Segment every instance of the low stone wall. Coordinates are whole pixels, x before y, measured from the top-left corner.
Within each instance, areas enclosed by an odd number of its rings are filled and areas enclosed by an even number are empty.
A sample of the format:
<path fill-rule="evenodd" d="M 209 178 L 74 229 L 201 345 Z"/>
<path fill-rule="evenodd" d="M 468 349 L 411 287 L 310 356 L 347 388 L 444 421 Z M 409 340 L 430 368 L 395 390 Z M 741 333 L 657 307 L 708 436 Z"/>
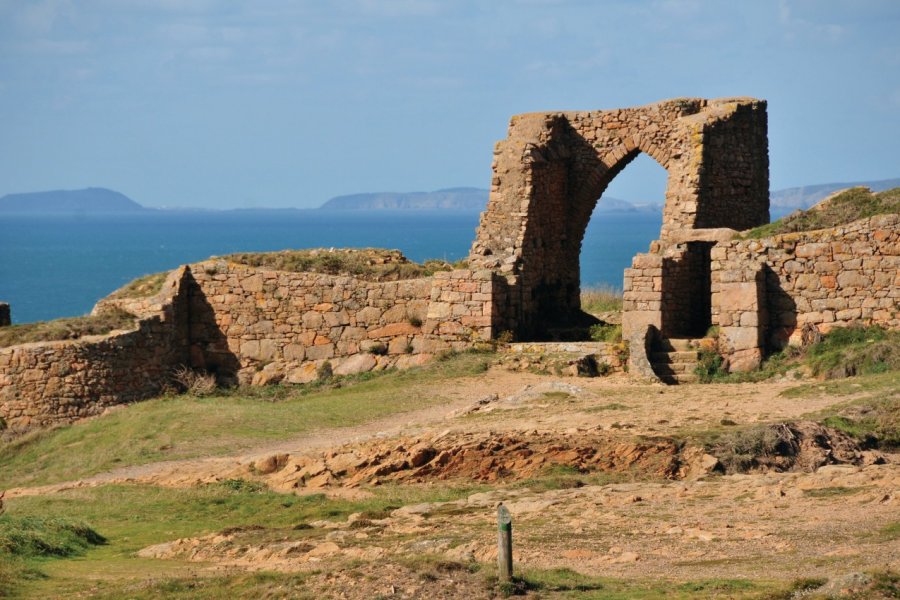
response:
<path fill-rule="evenodd" d="M 110 406 L 143 399 L 159 394 L 169 380 L 174 367 L 188 362 L 185 269 L 180 269 L 170 275 L 162 292 L 147 304 L 148 312 L 143 314 L 135 330 L 73 340 L 25 344 L 0 349 L 0 417 L 10 431 L 17 432 L 64 423 L 101 413 Z M 158 311 L 149 311 L 150 306 L 158 307 Z"/>
<path fill-rule="evenodd" d="M 718 244 L 712 249 L 713 323 L 720 326 L 726 350 L 747 350 L 753 346 L 778 349 L 789 343 L 798 343 L 803 324 L 812 323 L 823 333 L 837 326 L 846 326 L 856 323 L 875 324 L 894 329 L 900 328 L 900 214 L 876 216 L 836 228 L 780 235 L 760 240 L 739 240 Z"/>
<path fill-rule="evenodd" d="M 492 279 L 490 272 L 476 273 L 464 270 L 438 273 L 434 277 L 386 282 L 370 282 L 351 277 L 304 272 L 300 273 L 266 270 L 220 261 L 191 265 L 196 287 L 191 295 L 191 323 L 190 332 L 193 366 L 215 372 L 223 382 L 264 384 L 284 380 L 293 384 L 316 380 L 321 370 L 329 367 L 337 374 L 350 374 L 395 366 L 402 368 L 422 363 L 438 352 L 469 347 L 475 341 L 491 337 Z"/>

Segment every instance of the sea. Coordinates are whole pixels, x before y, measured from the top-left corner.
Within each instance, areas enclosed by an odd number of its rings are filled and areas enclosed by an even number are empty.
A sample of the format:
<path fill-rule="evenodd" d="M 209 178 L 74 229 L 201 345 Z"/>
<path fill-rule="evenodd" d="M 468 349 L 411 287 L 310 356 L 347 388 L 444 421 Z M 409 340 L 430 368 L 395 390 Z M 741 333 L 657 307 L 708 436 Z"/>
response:
<path fill-rule="evenodd" d="M 417 210 L 334 211 L 289 209 L 283 210 L 180 211 L 166 210 L 128 214 L 0 215 L 0 302 L 10 302 L 13 324 L 88 314 L 98 300 L 138 276 L 176 268 L 180 265 L 235 252 L 331 247 L 375 247 L 401 250 L 410 259 L 418 262 L 431 258 L 454 261 L 467 257 L 478 224 L 479 214 L 471 211 Z M 592 217 L 581 250 L 582 287 L 600 286 L 621 289 L 624 271 L 634 254 L 647 251 L 650 241 L 659 237 L 661 214 L 649 212 L 598 212 Z"/>

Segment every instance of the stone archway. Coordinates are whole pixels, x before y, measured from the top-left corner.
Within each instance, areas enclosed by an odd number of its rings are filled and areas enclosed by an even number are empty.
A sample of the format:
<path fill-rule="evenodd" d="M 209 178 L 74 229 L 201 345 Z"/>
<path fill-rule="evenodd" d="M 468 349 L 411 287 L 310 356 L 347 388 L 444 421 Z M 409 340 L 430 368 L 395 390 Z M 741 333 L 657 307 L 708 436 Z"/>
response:
<path fill-rule="evenodd" d="M 745 229 L 768 221 L 768 171 L 766 102 L 748 98 L 708 100 L 692 98 L 671 100 L 635 108 L 582 112 L 531 113 L 512 117 L 507 138 L 496 145 L 489 203 L 470 253 L 470 266 L 498 272 L 505 288 L 495 321 L 498 327 L 513 330 L 521 337 L 531 336 L 546 320 L 565 320 L 579 313 L 581 241 L 597 200 L 612 180 L 641 152 L 648 154 L 669 172 L 660 242 L 684 238 L 685 231 L 714 228 Z M 645 298 L 648 308 L 663 313 L 662 285 Z"/>

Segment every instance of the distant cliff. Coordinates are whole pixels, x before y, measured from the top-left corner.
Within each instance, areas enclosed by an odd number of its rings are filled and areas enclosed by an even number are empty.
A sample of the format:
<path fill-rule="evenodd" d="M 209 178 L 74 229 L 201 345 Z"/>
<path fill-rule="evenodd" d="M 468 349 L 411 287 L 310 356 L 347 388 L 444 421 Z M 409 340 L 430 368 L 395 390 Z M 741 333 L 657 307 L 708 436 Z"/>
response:
<path fill-rule="evenodd" d="M 886 180 L 828 183 L 783 189 L 771 192 L 770 205 L 773 219 L 799 209 L 806 209 L 810 207 L 835 192 L 843 189 L 861 186 L 871 188 L 875 193 L 900 186 L 900 178 Z"/>
<path fill-rule="evenodd" d="M 488 191 L 484 189 L 460 187 L 427 192 L 394 193 L 396 192 L 366 193 L 340 196 L 330 199 L 319 208 L 329 210 L 364 210 L 387 209 L 451 209 L 481 211 L 487 205 Z"/>
<path fill-rule="evenodd" d="M 431 209 L 449 209 L 479 211 L 484 210 L 488 201 L 489 191 L 485 189 L 461 187 L 440 190 L 432 192 L 417 192 L 401 193 L 391 192 L 355 194 L 335 197 L 324 203 L 320 208 L 328 210 Z M 632 212 L 648 209 L 644 207 L 639 208 L 624 200 L 604 196 L 596 207 L 599 212 Z M 649 210 L 656 210 L 658 207 L 652 206 Z"/>
<path fill-rule="evenodd" d="M 104 188 L 88 188 L 79 190 L 64 190 L 10 194 L 0 198 L 0 214 L 52 214 L 95 213 L 129 213 L 140 212 L 146 209 L 123 194 Z"/>

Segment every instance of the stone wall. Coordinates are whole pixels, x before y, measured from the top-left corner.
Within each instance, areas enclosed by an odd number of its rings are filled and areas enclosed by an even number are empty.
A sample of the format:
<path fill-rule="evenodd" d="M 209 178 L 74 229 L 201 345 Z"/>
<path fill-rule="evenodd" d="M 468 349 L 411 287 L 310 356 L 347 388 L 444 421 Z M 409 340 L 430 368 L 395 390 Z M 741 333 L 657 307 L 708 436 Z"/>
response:
<path fill-rule="evenodd" d="M 462 270 L 438 273 L 434 277 L 386 282 L 370 282 L 348 276 L 272 271 L 223 262 L 210 262 L 192 265 L 196 290 L 191 295 L 191 321 L 190 334 L 193 366 L 215 372 L 224 383 L 266 383 L 284 380 L 293 384 L 315 380 L 326 361 L 336 374 L 348 374 L 396 366 L 401 368 L 424 362 L 439 351 L 463 349 L 492 336 L 493 295 L 491 273 Z"/>
<path fill-rule="evenodd" d="M 70 422 L 76 419 L 98 414 L 113 405 L 144 399 L 159 394 L 169 380 L 174 366 L 188 362 L 187 323 L 186 268 L 171 273 L 162 292 L 146 305 L 160 308 L 143 315 L 134 330 L 84 338 L 79 340 L 24 344 L 0 349 L 0 416 L 8 429 L 14 432 Z"/>
<path fill-rule="evenodd" d="M 27 344 L 0 349 L 0 416 L 13 431 L 65 422 L 100 413 L 109 406 L 157 395 L 170 381 L 174 368 L 185 365 L 215 373 L 220 383 L 264 384 L 283 380 L 298 384 L 316 379 L 327 362 L 334 374 L 341 375 L 393 367 L 404 368 L 425 362 L 437 352 L 467 348 L 493 337 L 499 313 L 494 303 L 504 295 L 493 272 L 458 270 L 426 278 L 384 282 L 371 282 L 347 276 L 265 270 L 222 261 L 209 261 L 184 267 L 170 274 L 161 293 L 149 298 L 106 298 L 97 303 L 95 312 L 115 307 L 139 316 L 137 330 L 68 341 Z"/>
<path fill-rule="evenodd" d="M 742 346 L 746 346 L 754 328 L 764 328 L 759 344 L 766 349 L 780 349 L 790 342 L 799 342 L 800 330 L 806 322 L 815 325 L 821 332 L 855 323 L 876 324 L 895 329 L 900 327 L 900 214 L 878 216 L 830 229 L 781 235 L 759 240 L 744 240 L 718 244 L 712 251 L 713 301 L 713 321 L 722 327 L 725 337 L 743 338 Z M 751 287 L 762 288 L 757 307 Z M 740 293 L 733 291 L 742 286 L 744 291 Z"/>
<path fill-rule="evenodd" d="M 581 241 L 597 201 L 614 177 L 642 152 L 651 156 L 669 172 L 661 240 L 668 241 L 671 234 L 688 229 L 721 227 L 744 228 L 768 222 L 768 167 L 765 102 L 747 98 L 709 100 L 692 98 L 672 100 L 635 108 L 599 111 L 534 113 L 516 116 L 511 120 L 508 137 L 495 146 L 490 197 L 468 260 L 474 267 L 491 269 L 505 278 L 507 291 L 503 312 L 521 337 L 538 335 L 543 324 L 577 318 L 579 307 Z"/>

